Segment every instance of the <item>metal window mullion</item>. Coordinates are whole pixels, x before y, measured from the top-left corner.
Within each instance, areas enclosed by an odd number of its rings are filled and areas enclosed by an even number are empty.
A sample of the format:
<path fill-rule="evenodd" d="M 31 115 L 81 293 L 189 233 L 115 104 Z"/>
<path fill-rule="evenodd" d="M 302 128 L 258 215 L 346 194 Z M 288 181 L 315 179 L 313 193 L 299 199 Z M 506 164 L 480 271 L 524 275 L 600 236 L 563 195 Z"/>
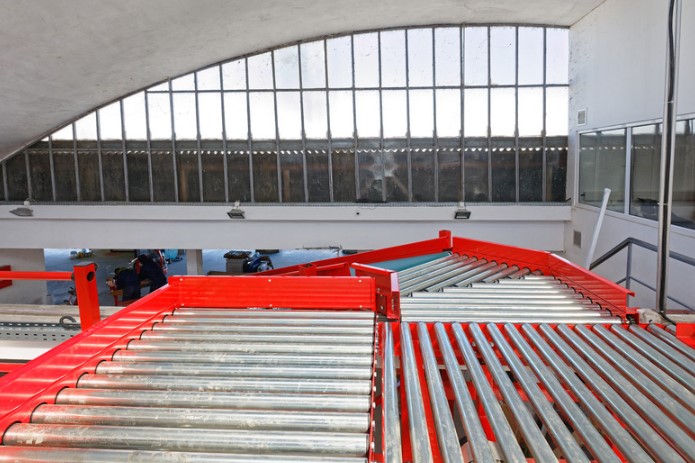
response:
<path fill-rule="evenodd" d="M 625 165 L 626 165 L 625 170 L 624 197 L 624 213 L 628 215 L 630 214 L 631 195 L 631 176 L 632 154 L 632 127 L 628 127 L 626 130 L 626 143 L 625 158 L 626 156 Z"/>
<path fill-rule="evenodd" d="M 147 130 L 147 140 L 146 144 L 147 150 L 148 176 L 148 181 L 150 197 L 150 202 L 154 202 L 154 194 L 153 179 L 152 164 L 151 141 L 150 119 L 149 112 L 149 102 L 148 93 L 144 91 L 145 103 L 145 110 Z M 172 133 L 172 141 L 174 156 L 175 160 L 175 137 L 173 119 L 173 97 L 170 92 L 170 109 Z M 176 165 L 174 162 L 174 172 L 176 177 Z M 178 196 L 176 196 L 176 200 L 178 203 Z M 170 88 L 171 90 L 171 83 Z"/>
<path fill-rule="evenodd" d="M 220 97 L 221 106 L 222 138 L 223 162 L 224 193 L 225 202 L 230 202 L 229 193 L 229 187 L 228 183 L 229 181 L 227 153 L 227 144 L 226 121 L 225 112 L 224 89 L 224 83 L 222 66 L 218 65 L 218 70 L 220 81 Z"/>
<path fill-rule="evenodd" d="M 302 67 L 301 58 L 301 46 L 297 46 L 298 50 L 298 61 L 299 81 L 300 111 L 301 133 L 302 163 L 303 161 L 303 176 L 304 202 L 309 202 L 308 185 L 308 172 L 306 154 L 306 139 L 303 97 L 304 96 Z M 324 52 L 324 60 L 326 61 L 326 57 Z M 325 48 L 325 39 L 324 41 L 324 50 Z M 327 68 L 327 61 L 325 65 Z"/>
<path fill-rule="evenodd" d="M 381 159 L 382 189 L 382 201 L 386 202 L 387 197 L 386 190 L 385 162 L 384 149 L 384 142 L 383 101 L 382 63 L 381 54 L 381 31 L 379 31 L 377 35 L 378 43 L 378 48 L 377 52 L 378 57 L 379 99 L 380 128 L 379 149 Z"/>
<path fill-rule="evenodd" d="M 543 28 L 543 104 L 542 146 L 542 201 L 547 202 L 547 182 L 546 178 L 547 174 L 546 132 L 547 118 L 547 75 L 547 28 Z"/>
<path fill-rule="evenodd" d="M 361 199 L 360 186 L 359 164 L 358 145 L 357 116 L 356 114 L 357 110 L 356 102 L 355 75 L 354 37 L 354 34 L 351 34 L 351 48 L 352 70 L 352 85 L 353 107 L 353 128 L 354 150 L 355 178 L 355 186 L 356 200 Z"/>
<path fill-rule="evenodd" d="M 330 114 L 329 88 L 328 75 L 327 40 L 324 40 L 325 73 L 326 87 L 326 99 L 327 131 L 326 135 L 328 148 L 327 156 L 328 166 L 328 178 L 329 198 L 329 202 L 334 202 L 333 181 L 332 145 L 331 123 Z M 353 112 L 354 114 L 354 107 Z"/>
<path fill-rule="evenodd" d="M 411 136 L 411 124 L 410 117 L 411 119 L 410 106 L 410 80 L 409 57 L 408 34 L 407 29 L 404 33 L 405 37 L 405 61 L 406 83 L 407 90 L 406 91 L 406 113 L 407 118 L 406 121 L 407 125 L 406 140 L 407 170 L 408 196 L 408 202 L 413 203 L 412 168 Z"/>
<path fill-rule="evenodd" d="M 488 202 L 493 202 L 492 191 L 492 146 L 491 139 L 492 135 L 491 126 L 491 89 L 492 85 L 491 72 L 491 29 L 488 25 L 487 30 L 487 65 L 488 77 L 487 100 L 487 139 L 488 171 Z"/>
<path fill-rule="evenodd" d="M 48 138 L 49 168 L 50 168 L 51 181 L 51 185 L 52 201 L 57 201 L 56 189 L 55 166 L 54 162 L 54 158 L 52 146 L 52 138 L 50 135 Z M 7 198 L 7 191 L 5 188 L 6 194 L 5 198 Z"/>
<path fill-rule="evenodd" d="M 79 162 L 78 158 L 77 147 L 76 126 L 74 122 L 72 124 L 73 146 L 73 153 L 75 174 L 76 184 L 75 182 L 76 187 L 77 201 L 81 201 L 81 185 L 79 171 Z"/>
<path fill-rule="evenodd" d="M 97 152 L 98 168 L 100 184 L 100 189 L 101 201 L 104 202 L 105 200 L 104 174 L 103 167 L 102 153 L 101 136 L 100 110 L 95 111 L 96 117 L 97 141 Z"/>
<path fill-rule="evenodd" d="M 438 164 L 439 146 L 437 128 L 436 79 L 436 46 L 435 39 L 436 41 L 435 28 L 432 28 L 432 80 L 434 87 L 432 91 L 433 109 L 433 134 L 434 150 L 433 163 L 434 201 L 439 203 L 439 194 L 438 190 L 439 178 L 439 162 Z"/>
<path fill-rule="evenodd" d="M 515 202 L 520 203 L 520 164 L 519 129 L 519 86 L 518 88 L 519 80 L 519 28 L 515 26 L 515 85 L 516 83 L 515 92 L 515 143 L 514 147 L 515 153 Z"/>
<path fill-rule="evenodd" d="M 3 187 L 5 200 L 9 201 L 9 195 L 8 182 L 7 173 L 6 162 L 2 162 L 0 165 L 2 167 L 2 171 Z"/>
<path fill-rule="evenodd" d="M 124 104 L 122 98 L 119 102 L 120 116 L 121 121 L 122 151 L 122 158 L 124 170 L 124 176 L 125 198 L 126 202 L 129 202 L 129 181 L 128 176 L 127 153 L 126 132 L 125 127 Z M 55 188 L 54 190 L 54 198 L 55 196 Z"/>
<path fill-rule="evenodd" d="M 174 175 L 174 182 L 175 202 L 179 203 L 179 192 L 178 171 L 176 145 L 175 120 L 174 117 L 174 103 L 172 87 L 172 82 L 171 77 L 168 82 L 169 88 L 170 110 L 171 127 L 172 139 L 172 148 Z M 149 137 L 149 127 L 148 129 L 148 139 Z M 148 148 L 149 151 L 149 145 Z M 150 173 L 151 176 L 151 170 Z"/>
<path fill-rule="evenodd" d="M 203 173 L 202 152 L 202 148 L 200 128 L 199 101 L 199 96 L 197 78 L 197 73 L 193 73 L 194 80 L 195 100 L 196 126 L 197 157 L 199 172 L 198 171 L 199 183 L 199 192 L 200 198 L 199 202 L 204 202 Z"/>
<path fill-rule="evenodd" d="M 465 74 L 465 27 L 460 27 L 460 39 L 459 54 L 461 62 L 460 69 L 460 121 L 461 125 L 460 130 L 460 165 L 461 185 L 460 198 L 465 203 L 465 133 L 464 129 L 465 115 L 465 80 L 464 82 Z"/>
<path fill-rule="evenodd" d="M 255 201 L 255 186 L 253 166 L 253 143 L 252 138 L 250 97 L 249 82 L 248 59 L 244 58 L 246 92 L 247 114 L 247 127 L 248 155 L 249 171 L 250 199 L 253 204 Z"/>
<path fill-rule="evenodd" d="M 278 117 L 278 110 L 276 86 L 275 68 L 274 51 L 271 51 L 271 65 L 273 88 L 274 115 L 275 127 L 276 159 L 277 180 L 278 194 L 278 202 L 282 204 L 283 200 L 282 179 L 280 156 L 279 126 Z"/>
<path fill-rule="evenodd" d="M 28 199 L 33 199 L 33 193 L 31 177 L 31 171 L 30 167 L 29 156 L 27 151 L 26 148 L 23 152 L 25 164 L 25 168 L 27 177 L 27 189 Z"/>

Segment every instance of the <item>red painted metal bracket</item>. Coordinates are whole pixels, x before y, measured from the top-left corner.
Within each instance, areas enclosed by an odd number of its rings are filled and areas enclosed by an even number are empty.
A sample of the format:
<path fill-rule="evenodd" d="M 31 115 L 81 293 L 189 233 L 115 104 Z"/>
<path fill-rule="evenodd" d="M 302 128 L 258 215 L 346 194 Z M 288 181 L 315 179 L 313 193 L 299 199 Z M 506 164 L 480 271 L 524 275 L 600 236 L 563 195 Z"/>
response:
<path fill-rule="evenodd" d="M 378 312 L 391 320 L 396 320 L 400 319 L 400 293 L 397 272 L 393 271 L 361 264 L 354 263 L 350 266 L 354 269 L 356 276 L 365 276 L 374 278 L 376 289 L 376 307 Z"/>
<path fill-rule="evenodd" d="M 8 280 L 0 280 L 0 289 L 2 289 L 8 287 L 12 285 L 12 280 L 10 279 L 6 279 Z M 0 271 L 11 271 L 11 266 L 9 265 L 2 265 L 4 266 L 0 266 Z"/>

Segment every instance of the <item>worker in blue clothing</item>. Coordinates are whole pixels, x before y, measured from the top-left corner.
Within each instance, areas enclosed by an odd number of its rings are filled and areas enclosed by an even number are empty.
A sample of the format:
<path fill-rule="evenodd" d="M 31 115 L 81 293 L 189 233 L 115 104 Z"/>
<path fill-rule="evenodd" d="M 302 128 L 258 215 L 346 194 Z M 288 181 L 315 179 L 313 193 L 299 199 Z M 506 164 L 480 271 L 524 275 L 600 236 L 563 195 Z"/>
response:
<path fill-rule="evenodd" d="M 163 271 L 162 266 L 157 263 L 150 257 L 144 254 L 138 255 L 136 269 L 140 281 L 148 280 L 150 293 L 167 284 L 167 278 Z"/>
<path fill-rule="evenodd" d="M 115 271 L 115 281 L 116 289 L 123 291 L 122 300 L 125 301 L 138 300 L 141 296 L 141 286 L 139 277 L 133 269 L 129 268 L 117 268 Z"/>

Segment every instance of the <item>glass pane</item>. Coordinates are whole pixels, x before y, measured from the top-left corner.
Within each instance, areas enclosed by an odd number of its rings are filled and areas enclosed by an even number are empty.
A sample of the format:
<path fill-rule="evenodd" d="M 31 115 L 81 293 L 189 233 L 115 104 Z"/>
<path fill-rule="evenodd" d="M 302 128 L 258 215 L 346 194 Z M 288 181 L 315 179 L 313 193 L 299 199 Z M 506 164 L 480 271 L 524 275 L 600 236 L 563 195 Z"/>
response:
<path fill-rule="evenodd" d="M 99 160 L 96 151 L 91 151 L 87 152 L 78 152 L 78 168 L 80 184 L 80 201 L 101 201 L 101 191 L 99 175 Z"/>
<path fill-rule="evenodd" d="M 275 139 L 275 114 L 273 93 L 250 92 L 251 135 L 253 139 Z"/>
<path fill-rule="evenodd" d="M 695 119 L 686 121 L 682 121 L 677 124 L 676 137 L 676 152 L 674 170 L 672 208 L 673 212 L 672 219 L 672 225 L 695 229 Z"/>
<path fill-rule="evenodd" d="M 227 139 L 234 140 L 245 140 L 249 137 L 248 130 L 247 97 L 246 93 L 225 93 L 224 96 L 225 131 Z"/>
<path fill-rule="evenodd" d="M 568 136 L 568 87 L 561 87 L 559 88 L 547 88 L 546 93 L 546 136 Z"/>
<path fill-rule="evenodd" d="M 492 191 L 492 202 L 516 202 L 516 162 L 516 158 L 513 138 L 495 139 L 494 137 L 491 141 L 492 150 L 491 157 Z"/>
<path fill-rule="evenodd" d="M 148 92 L 168 92 L 170 91 L 169 84 L 168 80 L 161 83 L 151 87 L 146 90 Z"/>
<path fill-rule="evenodd" d="M 352 138 L 354 131 L 353 96 L 352 91 L 330 91 L 329 96 L 331 135 L 332 138 Z"/>
<path fill-rule="evenodd" d="M 385 138 L 398 137 L 405 137 L 407 130 L 407 116 L 406 91 L 384 91 L 382 95 L 383 101 L 383 126 Z"/>
<path fill-rule="evenodd" d="M 488 135 L 488 90 L 484 89 L 466 89 L 464 95 L 464 137 L 479 137 Z"/>
<path fill-rule="evenodd" d="M 152 140 L 169 140 L 172 138 L 171 123 L 170 94 L 148 94 L 147 98 L 148 104 L 148 112 L 150 136 Z M 184 96 L 177 93 L 176 97 Z M 193 94 L 190 95 L 192 99 Z"/>
<path fill-rule="evenodd" d="M 518 115 L 519 137 L 530 136 L 541 136 L 543 128 L 543 88 L 518 88 Z"/>
<path fill-rule="evenodd" d="M 502 89 L 491 89 L 491 112 L 490 116 L 491 124 L 491 132 L 492 136 L 504 136 L 513 137 L 515 133 L 516 102 L 515 101 L 515 89 L 511 88 L 506 88 Z"/>
<path fill-rule="evenodd" d="M 403 30 L 380 32 L 381 52 L 381 81 L 383 87 L 404 87 L 406 83 L 405 46 L 405 34 Z"/>
<path fill-rule="evenodd" d="M 406 150 L 389 150 L 383 152 L 386 191 L 386 202 L 409 202 L 408 179 L 408 158 Z"/>
<path fill-rule="evenodd" d="M 490 30 L 490 61 L 491 83 L 494 85 L 513 85 L 516 81 L 516 45 L 515 28 L 511 27 L 492 27 Z"/>
<path fill-rule="evenodd" d="M 436 128 L 438 137 L 459 137 L 461 132 L 461 95 L 460 90 L 436 90 Z"/>
<path fill-rule="evenodd" d="M 351 37 L 344 37 L 327 40 L 328 81 L 330 88 L 348 88 L 352 86 L 352 60 Z"/>
<path fill-rule="evenodd" d="M 531 148 L 521 149 L 519 155 L 519 202 L 538 202 L 542 201 L 543 177 L 543 158 L 542 139 L 538 139 L 538 148 Z"/>
<path fill-rule="evenodd" d="M 432 202 L 435 198 L 435 187 L 434 176 L 435 164 L 434 164 L 436 152 L 434 149 L 416 149 L 411 151 L 412 177 L 413 202 Z"/>
<path fill-rule="evenodd" d="M 194 74 L 192 73 L 175 79 L 171 81 L 171 89 L 174 91 L 191 91 L 195 90 L 195 81 Z"/>
<path fill-rule="evenodd" d="M 131 140 L 147 140 L 147 127 L 144 94 L 142 92 L 123 99 L 123 107 L 126 139 Z"/>
<path fill-rule="evenodd" d="M 371 137 L 380 137 L 380 116 L 379 91 L 358 91 L 356 94 L 356 127 L 358 136 L 362 138 Z"/>
<path fill-rule="evenodd" d="M 325 64 L 324 45 L 323 41 L 306 43 L 301 45 L 301 64 L 302 84 L 303 88 L 325 88 Z"/>
<path fill-rule="evenodd" d="M 597 207 L 601 205 L 604 188 L 611 188 L 611 194 L 607 208 L 621 213 L 624 209 L 625 159 L 626 133 L 624 129 L 601 132 L 595 134 L 580 134 L 580 183 L 579 187 L 580 201 Z"/>
<path fill-rule="evenodd" d="M 295 152 L 285 151 L 280 154 L 281 182 L 282 190 L 282 202 L 287 203 L 293 203 L 304 202 L 304 182 L 303 159 L 301 152 Z"/>
<path fill-rule="evenodd" d="M 362 87 L 379 87 L 379 64 L 378 37 L 377 33 L 369 33 L 367 34 L 358 34 L 353 37 L 354 47 L 354 70 L 355 86 L 359 88 Z"/>
<path fill-rule="evenodd" d="M 464 65 L 465 85 L 488 85 L 488 29 L 485 27 L 466 27 L 464 30 Z"/>
<path fill-rule="evenodd" d="M 461 193 L 461 159 L 460 150 L 452 149 L 447 150 L 441 150 L 437 153 L 438 159 L 438 196 L 439 202 L 454 202 L 462 200 Z"/>
<path fill-rule="evenodd" d="M 120 102 L 115 102 L 99 110 L 99 114 L 100 136 L 101 140 L 121 140 L 122 138 L 121 115 Z"/>
<path fill-rule="evenodd" d="M 202 93 L 198 94 L 199 122 L 201 139 L 206 140 L 222 140 L 222 118 L 221 93 Z"/>
<path fill-rule="evenodd" d="M 281 89 L 299 89 L 299 69 L 298 46 L 291 46 L 283 48 L 274 51 L 276 88 Z"/>
<path fill-rule="evenodd" d="M 134 202 L 150 202 L 149 177 L 149 166 L 147 152 L 140 150 L 133 150 L 128 152 L 127 157 L 128 182 L 129 196 L 129 201 Z"/>
<path fill-rule="evenodd" d="M 272 57 L 270 52 L 269 52 L 258 55 L 247 57 L 249 86 L 250 89 L 273 89 Z"/>
<path fill-rule="evenodd" d="M 301 139 L 301 119 L 300 96 L 299 92 L 282 92 L 277 94 L 278 121 L 279 131 L 279 137 L 282 139 Z"/>
<path fill-rule="evenodd" d="M 172 151 L 169 149 L 165 150 L 156 150 L 152 151 L 151 157 L 153 177 L 152 181 L 153 185 L 153 201 L 158 202 L 172 202 L 176 201 L 174 181 L 174 168 Z"/>
<path fill-rule="evenodd" d="M 660 174 L 661 124 L 653 124 L 648 126 L 634 127 L 632 131 L 631 195 L 630 206 L 630 214 L 658 221 L 658 209 Z"/>
<path fill-rule="evenodd" d="M 383 202 L 382 189 L 383 191 L 383 159 L 381 153 L 367 152 L 362 151 L 358 152 L 360 189 L 359 201 L 364 202 Z"/>
<path fill-rule="evenodd" d="M 519 45 L 519 62 L 518 77 L 520 85 L 533 84 L 539 85 L 543 83 L 543 29 L 539 28 L 519 27 L 518 31 Z"/>
<path fill-rule="evenodd" d="M 216 65 L 203 70 L 196 73 L 196 82 L 198 90 L 221 90 L 220 81 L 220 67 Z"/>
<path fill-rule="evenodd" d="M 485 147 L 478 147 L 474 148 L 465 148 L 464 165 L 465 179 L 464 183 L 465 189 L 465 200 L 473 202 L 484 202 L 489 201 L 488 188 L 488 149 Z M 487 140 L 482 140 L 482 143 L 487 143 Z"/>
<path fill-rule="evenodd" d="M 423 86 L 433 86 L 433 34 L 432 29 L 410 29 L 407 31 L 408 37 L 408 85 L 412 87 Z"/>
<path fill-rule="evenodd" d="M 224 173 L 224 155 L 222 151 L 215 151 L 207 150 L 202 153 L 203 181 L 203 197 L 205 202 L 225 202 Z"/>
<path fill-rule="evenodd" d="M 247 202 L 251 202 L 250 187 L 249 162 L 249 157 L 247 152 L 227 152 L 227 162 L 229 198 L 230 202 L 238 201 Z"/>
<path fill-rule="evenodd" d="M 195 94 L 191 93 L 185 93 L 181 94 L 173 94 L 175 135 L 177 140 L 196 140 L 198 131 L 196 117 L 196 107 Z"/>
<path fill-rule="evenodd" d="M 455 28 L 435 28 L 435 65 L 436 71 L 435 84 L 438 86 L 459 86 L 461 81 L 461 51 L 460 47 L 461 29 L 457 27 Z"/>
<path fill-rule="evenodd" d="M 242 90 L 246 89 L 246 68 L 244 59 L 240 59 L 235 61 L 223 64 L 222 67 L 223 81 L 224 89 L 229 90 Z"/>
<path fill-rule="evenodd" d="M 52 140 L 68 140 L 72 141 L 74 137 L 73 130 L 73 124 L 68 124 L 68 125 L 55 132 L 51 136 Z"/>
<path fill-rule="evenodd" d="M 410 102 L 410 127 L 411 137 L 433 137 L 434 127 L 434 95 L 432 90 L 410 90 Z"/>
<path fill-rule="evenodd" d="M 77 188 L 75 167 L 75 158 L 73 153 L 68 151 L 54 151 L 54 164 L 56 183 L 56 201 L 77 201 Z M 25 167 L 23 163 L 23 156 L 20 156 L 22 162 L 23 172 L 23 178 L 26 179 Z"/>
<path fill-rule="evenodd" d="M 278 202 L 278 188 L 277 165 L 277 157 L 275 152 L 253 152 L 253 159 L 254 193 L 255 202 Z"/>
<path fill-rule="evenodd" d="M 565 202 L 566 198 L 567 156 L 568 149 L 565 145 L 564 147 L 551 147 L 546 150 L 546 200 L 553 202 Z"/>
<path fill-rule="evenodd" d="M 177 167 L 179 198 L 179 202 L 200 202 L 198 153 L 194 151 L 177 151 Z"/>
<path fill-rule="evenodd" d="M 97 134 L 96 113 L 90 113 L 75 122 L 75 135 L 78 142 L 78 147 L 82 147 L 80 141 L 92 141 L 96 142 L 97 138 Z M 93 143 L 95 148 L 96 143 Z"/>
<path fill-rule="evenodd" d="M 332 154 L 333 182 L 333 186 L 334 202 L 355 202 L 356 198 L 355 194 L 355 160 L 354 151 L 350 150 L 335 150 Z"/>
<path fill-rule="evenodd" d="M 35 153 L 29 152 L 30 172 L 30 176 L 32 188 L 32 199 L 38 201 L 53 201 L 52 184 L 50 166 L 50 160 L 48 151 L 43 150 Z M 4 190 L 4 188 L 0 188 L 0 190 Z"/>
<path fill-rule="evenodd" d="M 307 201 L 314 202 L 330 202 L 330 196 L 328 152 L 323 150 L 308 150 L 306 154 L 308 179 L 307 180 L 309 197 Z"/>
<path fill-rule="evenodd" d="M 4 164 L 6 171 L 8 191 L 8 200 L 13 201 L 23 201 L 29 198 L 26 163 L 24 153 L 19 153 L 6 160 Z M 72 176 L 74 179 L 74 165 L 73 163 Z"/>
<path fill-rule="evenodd" d="M 125 201 L 125 177 L 124 170 L 123 153 L 118 151 L 104 151 L 102 154 L 102 169 L 109 175 L 104 175 L 104 201 Z"/>
<path fill-rule="evenodd" d="M 569 33 L 568 29 L 547 28 L 546 31 L 546 50 L 547 54 L 546 75 L 546 82 L 549 84 L 567 84 L 569 71 Z"/>
<path fill-rule="evenodd" d="M 320 91 L 303 92 L 304 120 L 304 127 L 307 138 L 316 139 L 325 139 L 327 136 L 327 109 L 326 92 Z"/>

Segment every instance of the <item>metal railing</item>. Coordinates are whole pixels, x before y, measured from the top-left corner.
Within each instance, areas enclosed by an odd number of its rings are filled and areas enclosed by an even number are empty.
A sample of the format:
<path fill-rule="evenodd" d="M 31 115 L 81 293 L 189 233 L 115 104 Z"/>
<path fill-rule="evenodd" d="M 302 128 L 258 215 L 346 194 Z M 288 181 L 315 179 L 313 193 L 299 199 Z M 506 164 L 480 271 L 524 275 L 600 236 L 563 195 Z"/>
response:
<path fill-rule="evenodd" d="M 590 271 L 602 264 L 626 248 L 627 250 L 626 272 L 625 277 L 615 282 L 619 284 L 625 283 L 625 288 L 630 289 L 631 283 L 633 281 L 655 292 L 656 288 L 648 283 L 632 275 L 632 247 L 636 246 L 650 251 L 657 252 L 657 246 L 653 244 L 631 237 L 629 237 L 592 262 L 590 266 Z M 695 258 L 690 257 L 670 250 L 669 255 L 670 258 L 690 266 L 695 267 Z M 668 299 L 686 308 L 691 311 L 695 312 L 695 307 L 673 297 L 667 296 Z"/>

